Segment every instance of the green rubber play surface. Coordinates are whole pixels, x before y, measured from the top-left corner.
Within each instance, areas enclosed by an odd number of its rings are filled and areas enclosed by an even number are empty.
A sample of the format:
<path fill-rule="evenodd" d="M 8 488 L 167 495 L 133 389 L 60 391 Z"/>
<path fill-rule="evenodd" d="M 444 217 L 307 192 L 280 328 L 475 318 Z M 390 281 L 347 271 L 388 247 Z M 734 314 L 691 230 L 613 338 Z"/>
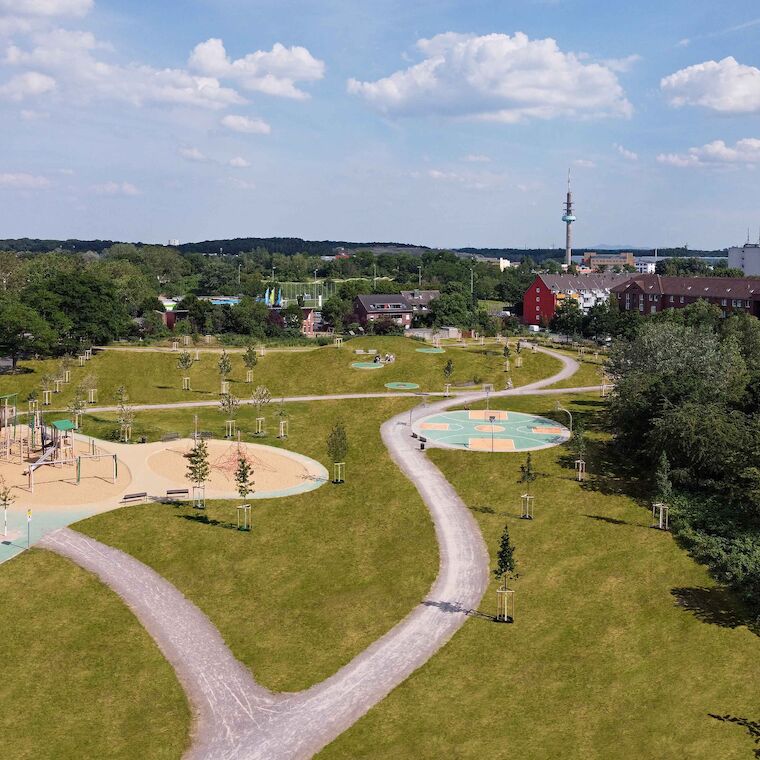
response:
<path fill-rule="evenodd" d="M 354 362 L 350 365 L 354 368 L 359 369 L 381 369 L 384 365 L 379 362 L 362 361 L 358 362 Z"/>
<path fill-rule="evenodd" d="M 441 447 L 476 451 L 511 452 L 536 450 L 559 445 L 570 438 L 570 431 L 562 425 L 547 418 L 511 411 L 478 409 L 445 412 L 429 416 L 415 422 L 412 429 L 417 435 L 425 437 L 429 442 Z"/>
<path fill-rule="evenodd" d="M 408 382 L 388 382 L 390 383 L 385 383 L 385 387 L 389 389 L 396 390 L 414 390 L 420 388 L 419 384 Z"/>
<path fill-rule="evenodd" d="M 423 353 L 436 354 L 440 354 L 445 353 L 445 349 L 441 348 L 418 348 L 415 352 Z"/>

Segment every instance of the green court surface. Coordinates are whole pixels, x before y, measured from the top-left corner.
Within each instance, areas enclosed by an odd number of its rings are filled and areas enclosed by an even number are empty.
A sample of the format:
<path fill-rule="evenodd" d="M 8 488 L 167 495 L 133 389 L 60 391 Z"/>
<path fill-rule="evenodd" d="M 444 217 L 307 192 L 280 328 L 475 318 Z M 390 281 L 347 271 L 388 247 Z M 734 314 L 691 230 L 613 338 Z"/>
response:
<path fill-rule="evenodd" d="M 379 362 L 361 361 L 359 362 L 354 362 L 350 365 L 354 368 L 359 369 L 379 369 L 384 367 L 383 363 Z"/>
<path fill-rule="evenodd" d="M 441 348 L 419 348 L 415 351 L 421 353 L 438 354 L 445 353 L 445 349 Z"/>
<path fill-rule="evenodd" d="M 385 383 L 385 387 L 389 389 L 396 390 L 417 390 L 420 386 L 419 384 L 408 382 L 388 382 L 390 383 Z"/>
<path fill-rule="evenodd" d="M 413 432 L 426 438 L 429 443 L 445 448 L 495 452 L 526 451 L 548 448 L 562 443 L 570 438 L 570 431 L 562 425 L 547 418 L 512 411 L 479 409 L 443 412 L 423 418 L 414 423 Z"/>

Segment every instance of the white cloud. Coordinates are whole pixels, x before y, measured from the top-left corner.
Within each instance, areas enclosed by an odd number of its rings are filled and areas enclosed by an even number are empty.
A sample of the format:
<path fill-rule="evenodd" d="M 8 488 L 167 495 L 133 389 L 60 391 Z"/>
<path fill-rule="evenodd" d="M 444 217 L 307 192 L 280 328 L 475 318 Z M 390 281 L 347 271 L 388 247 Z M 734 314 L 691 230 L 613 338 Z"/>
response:
<path fill-rule="evenodd" d="M 637 54 L 632 54 L 625 57 L 608 59 L 601 61 L 602 64 L 613 71 L 619 73 L 625 73 L 631 70 L 635 64 L 641 61 L 642 57 Z"/>
<path fill-rule="evenodd" d="M 260 118 L 250 118 L 245 116 L 229 114 L 221 119 L 221 124 L 231 130 L 238 132 L 252 134 L 268 134 L 272 131 L 270 125 Z"/>
<path fill-rule="evenodd" d="M 4 98 L 16 101 L 20 101 L 27 98 L 41 95 L 50 92 L 56 88 L 56 81 L 52 77 L 34 71 L 30 71 L 14 77 L 0 86 L 0 98 Z"/>
<path fill-rule="evenodd" d="M 573 165 L 580 168 L 595 168 L 596 164 L 594 161 L 586 159 L 578 159 L 573 161 Z"/>
<path fill-rule="evenodd" d="M 491 161 L 491 158 L 489 156 L 482 154 L 468 154 L 464 159 L 465 161 L 479 163 L 486 163 Z"/>
<path fill-rule="evenodd" d="M 469 190 L 482 190 L 495 187 L 503 183 L 504 179 L 503 175 L 485 171 L 466 171 L 460 172 L 443 170 L 434 168 L 428 170 L 423 174 L 417 171 L 411 172 L 409 176 L 415 179 L 419 179 L 425 177 L 435 182 L 457 184 Z"/>
<path fill-rule="evenodd" d="M 631 161 L 638 161 L 638 154 L 633 151 L 627 149 L 623 146 L 618 144 L 613 144 L 613 146 L 620 155 L 624 158 Z"/>
<path fill-rule="evenodd" d="M 381 113 L 400 116 L 436 114 L 512 123 L 532 118 L 630 116 L 632 109 L 613 71 L 600 63 L 583 63 L 579 55 L 561 52 L 554 39 L 531 40 L 521 32 L 512 36 L 497 34 L 482 36 L 446 33 L 432 38 L 418 40 L 417 47 L 424 58 L 420 63 L 371 83 L 349 79 L 347 91 L 362 97 Z"/>
<path fill-rule="evenodd" d="M 51 184 L 47 178 L 42 176 L 25 173 L 0 173 L 0 187 L 3 187 L 22 190 L 47 189 Z"/>
<path fill-rule="evenodd" d="M 195 46 L 189 60 L 189 68 L 204 75 L 236 81 L 244 89 L 272 95 L 297 99 L 305 99 L 309 95 L 296 87 L 296 82 L 307 82 L 319 80 L 324 76 L 325 66 L 323 62 L 313 57 L 306 48 L 298 46 L 288 48 L 277 42 L 270 51 L 257 51 L 235 60 L 230 59 L 221 39 L 212 38 Z"/>
<path fill-rule="evenodd" d="M 50 115 L 48 112 L 32 110 L 33 109 L 21 109 L 20 114 L 21 118 L 25 121 L 36 121 L 48 119 Z"/>
<path fill-rule="evenodd" d="M 738 63 L 734 58 L 729 56 L 717 62 L 711 60 L 682 69 L 662 79 L 660 85 L 671 106 L 678 107 L 689 105 L 695 105 L 726 113 L 748 113 L 760 110 L 760 69 Z"/>
<path fill-rule="evenodd" d="M 657 161 L 664 164 L 679 167 L 734 165 L 754 166 L 760 163 L 760 139 L 754 138 L 746 138 L 737 141 L 733 146 L 729 146 L 722 140 L 716 140 L 700 147 L 693 147 L 685 154 L 661 154 L 657 156 Z"/>
<path fill-rule="evenodd" d="M 186 148 L 181 148 L 178 153 L 184 158 L 190 161 L 203 162 L 207 160 L 207 157 L 196 147 L 190 147 Z"/>
<path fill-rule="evenodd" d="M 122 100 L 138 106 L 150 103 L 190 106 L 218 109 L 246 102 L 235 90 L 221 86 L 218 80 L 212 77 L 196 76 L 182 69 L 158 69 L 142 64 L 119 65 L 109 63 L 94 53 L 98 50 L 108 50 L 109 46 L 98 42 L 92 33 L 57 29 L 33 35 L 33 45 L 25 50 L 13 44 L 6 49 L 5 63 L 45 72 L 44 76 L 54 78 L 62 95 L 73 101 L 86 101 L 93 98 Z"/>
<path fill-rule="evenodd" d="M 228 165 L 234 168 L 247 168 L 251 166 L 250 162 L 242 157 L 238 156 L 229 160 Z"/>
<path fill-rule="evenodd" d="M 94 4 L 94 0 L 0 0 L 0 12 L 5 12 L 22 15 L 50 17 L 61 16 L 84 16 L 90 11 Z"/>
<path fill-rule="evenodd" d="M 255 183 L 235 177 L 229 177 L 228 180 L 230 185 L 236 189 L 246 191 L 250 190 L 254 190 L 256 186 Z"/>
<path fill-rule="evenodd" d="M 115 196 L 119 195 L 126 196 L 135 196 L 140 194 L 140 192 L 136 186 L 128 182 L 122 182 L 110 181 L 103 184 L 96 185 L 92 188 L 97 194 L 102 195 Z"/>

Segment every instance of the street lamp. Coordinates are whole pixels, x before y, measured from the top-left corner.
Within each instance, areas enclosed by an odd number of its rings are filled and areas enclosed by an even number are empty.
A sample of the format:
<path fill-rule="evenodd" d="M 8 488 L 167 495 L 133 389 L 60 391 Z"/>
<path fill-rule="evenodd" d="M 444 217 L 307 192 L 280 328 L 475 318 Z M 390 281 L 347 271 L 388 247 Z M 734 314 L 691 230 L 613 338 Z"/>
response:
<path fill-rule="evenodd" d="M 564 412 L 568 414 L 570 422 L 569 428 L 571 435 L 573 430 L 573 421 L 572 414 L 569 410 L 565 408 L 557 401 L 555 404 L 555 410 Z"/>
<path fill-rule="evenodd" d="M 490 415 L 489 418 L 490 423 L 491 427 L 491 442 L 492 444 L 491 449 L 491 453 L 494 453 L 494 423 L 496 418 L 494 415 Z"/>

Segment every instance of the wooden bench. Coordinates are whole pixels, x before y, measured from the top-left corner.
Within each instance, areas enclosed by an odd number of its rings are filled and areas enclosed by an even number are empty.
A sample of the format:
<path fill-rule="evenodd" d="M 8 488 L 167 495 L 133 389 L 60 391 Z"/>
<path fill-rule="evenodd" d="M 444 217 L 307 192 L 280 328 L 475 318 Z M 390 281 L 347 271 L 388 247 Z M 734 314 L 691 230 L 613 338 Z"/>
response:
<path fill-rule="evenodd" d="M 148 497 L 147 492 L 140 492 L 136 493 L 125 494 L 120 501 L 125 502 L 146 501 Z"/>
<path fill-rule="evenodd" d="M 161 442 L 167 442 L 179 440 L 180 434 L 176 432 L 170 432 L 161 437 Z"/>
<path fill-rule="evenodd" d="M 420 448 L 421 452 L 425 450 L 425 445 L 427 442 L 427 438 L 423 436 L 419 436 Z"/>
<path fill-rule="evenodd" d="M 182 496 L 189 497 L 189 489 L 170 489 L 166 491 L 166 497 L 169 498 L 173 497 Z"/>
<path fill-rule="evenodd" d="M 213 438 L 213 432 L 209 431 L 202 431 L 198 434 L 199 438 L 207 440 Z"/>
<path fill-rule="evenodd" d="M 354 352 L 357 355 L 365 355 L 365 351 L 362 349 L 355 349 Z"/>

